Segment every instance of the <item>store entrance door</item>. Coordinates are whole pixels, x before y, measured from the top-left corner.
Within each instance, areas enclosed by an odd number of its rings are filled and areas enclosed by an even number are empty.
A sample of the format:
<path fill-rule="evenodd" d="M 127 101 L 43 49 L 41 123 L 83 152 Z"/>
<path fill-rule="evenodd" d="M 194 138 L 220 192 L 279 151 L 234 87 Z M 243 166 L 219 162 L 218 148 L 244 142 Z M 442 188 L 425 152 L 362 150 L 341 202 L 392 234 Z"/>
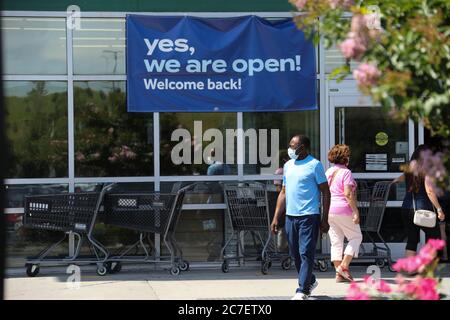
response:
<path fill-rule="evenodd" d="M 392 180 L 402 174 L 400 166 L 408 161 L 415 147 L 415 129 L 413 121 L 408 121 L 401 123 L 393 119 L 389 113 L 373 103 L 369 98 L 361 95 L 358 91 L 356 82 L 348 80 L 340 83 L 332 82 L 328 83 L 328 120 L 326 138 L 326 148 L 323 152 L 327 169 L 330 165 L 326 158 L 329 149 L 336 144 L 347 144 L 351 150 L 350 163 L 349 167 L 359 185 L 364 184 L 371 186 L 377 181 Z M 381 234 L 392 250 L 393 260 L 404 255 L 406 236 L 401 218 L 401 205 L 405 190 L 404 186 L 400 185 L 392 187 L 383 219 Z M 371 250 L 371 246 L 364 244 L 367 250 Z"/>

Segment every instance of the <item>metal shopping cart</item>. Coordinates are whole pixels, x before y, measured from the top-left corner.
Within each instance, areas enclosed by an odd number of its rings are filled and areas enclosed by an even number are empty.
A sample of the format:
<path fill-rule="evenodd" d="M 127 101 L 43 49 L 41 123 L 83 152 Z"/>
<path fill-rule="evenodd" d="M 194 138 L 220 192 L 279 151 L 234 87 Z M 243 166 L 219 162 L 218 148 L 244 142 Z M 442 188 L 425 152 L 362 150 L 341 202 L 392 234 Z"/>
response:
<path fill-rule="evenodd" d="M 221 256 L 223 258 L 222 271 L 225 273 L 229 272 L 229 261 L 234 260 L 240 262 L 241 259 L 252 257 L 257 260 L 261 257 L 261 270 L 263 274 L 267 274 L 273 260 L 280 258 L 275 241 L 270 232 L 270 222 L 267 191 L 264 184 L 255 182 L 247 182 L 245 183 L 223 183 L 224 196 L 232 228 L 232 234 L 222 249 Z M 262 247 L 261 252 L 253 255 L 246 254 L 243 242 L 244 235 L 250 232 L 255 239 L 258 239 Z M 233 240 L 237 240 L 238 251 L 236 255 L 226 255 L 225 252 L 227 248 Z M 291 262 L 289 255 L 285 255 L 281 265 L 286 268 L 290 268 Z"/>
<path fill-rule="evenodd" d="M 393 271 L 392 266 L 393 262 L 390 249 L 380 233 L 381 227 L 392 182 L 390 181 L 379 181 L 371 188 L 367 187 L 360 188 L 357 192 L 357 198 L 360 215 L 360 225 L 362 233 L 370 240 L 373 248 L 371 252 L 365 252 L 363 244 L 361 244 L 361 248 L 362 254 L 358 257 L 361 259 L 375 260 L 376 265 L 382 268 L 387 264 L 390 271 Z M 373 236 L 377 236 L 381 241 L 381 245 L 377 244 Z"/>
<path fill-rule="evenodd" d="M 25 266 L 26 270 L 28 276 L 33 277 L 37 275 L 42 265 L 51 266 L 77 264 L 97 264 L 97 274 L 102 276 L 109 272 L 105 263 L 108 256 L 106 248 L 93 237 L 92 234 L 102 200 L 110 185 L 103 188 L 101 192 L 77 193 L 68 193 L 48 195 L 26 196 L 24 202 L 24 214 L 23 221 L 24 227 L 33 229 L 63 232 L 64 234 L 63 238 L 41 251 L 36 257 L 27 259 Z M 72 256 L 64 257 L 48 257 L 60 244 L 67 239 L 69 234 L 73 234 L 76 241 L 76 247 Z M 86 241 L 96 257 L 81 257 L 80 252 L 81 246 Z"/>
<path fill-rule="evenodd" d="M 176 241 L 174 235 L 177 223 L 181 213 L 183 201 L 186 192 L 192 189 L 195 184 L 191 184 L 181 189 L 177 192 L 165 193 L 156 192 L 148 193 L 110 193 L 105 196 L 104 215 L 104 223 L 139 232 L 139 239 L 133 244 L 123 250 L 120 254 L 108 257 L 107 264 L 112 274 L 121 271 L 121 262 L 138 263 L 170 263 L 170 274 L 177 275 L 182 271 L 187 271 L 189 268 L 189 262 L 183 259 L 183 253 Z M 170 254 L 168 257 L 159 257 L 159 260 L 155 255 L 156 251 L 153 243 L 150 237 L 151 234 L 159 234 L 163 235 L 163 240 Z M 130 252 L 136 252 L 141 247 L 145 254 L 138 255 L 134 254 L 130 254 Z"/>

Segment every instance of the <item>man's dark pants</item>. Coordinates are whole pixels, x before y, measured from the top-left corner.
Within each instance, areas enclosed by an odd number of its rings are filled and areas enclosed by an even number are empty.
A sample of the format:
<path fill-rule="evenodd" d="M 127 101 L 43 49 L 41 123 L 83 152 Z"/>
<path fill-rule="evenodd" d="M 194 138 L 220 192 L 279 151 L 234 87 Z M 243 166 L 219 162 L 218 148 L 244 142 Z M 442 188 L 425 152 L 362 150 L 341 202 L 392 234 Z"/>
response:
<path fill-rule="evenodd" d="M 298 274 L 298 287 L 297 292 L 301 292 L 310 295 L 310 288 L 316 279 L 313 273 L 315 252 L 316 248 L 320 225 L 320 214 L 312 214 L 314 215 L 292 216 L 286 216 L 285 228 L 289 245 L 289 249 L 291 256 L 295 259 L 295 264 Z"/>

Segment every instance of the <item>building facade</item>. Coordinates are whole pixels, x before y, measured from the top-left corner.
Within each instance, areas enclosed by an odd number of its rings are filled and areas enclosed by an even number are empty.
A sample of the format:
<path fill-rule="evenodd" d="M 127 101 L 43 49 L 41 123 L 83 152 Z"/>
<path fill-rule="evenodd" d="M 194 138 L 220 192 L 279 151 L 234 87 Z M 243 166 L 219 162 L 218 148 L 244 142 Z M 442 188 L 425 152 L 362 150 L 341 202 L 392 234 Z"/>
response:
<path fill-rule="evenodd" d="M 205 17 L 228 17 L 252 14 L 269 19 L 279 19 L 293 16 L 288 1 L 269 0 L 239 1 L 231 0 L 226 2 L 185 0 L 159 1 L 75 1 L 80 10 L 80 28 L 68 28 L 70 1 L 3 1 L 2 23 L 4 86 L 6 109 L 7 135 L 10 141 L 8 177 L 5 183 L 7 196 L 9 266 L 23 266 L 23 257 L 34 253 L 54 236 L 23 229 L 21 225 L 24 195 L 97 190 L 105 183 L 117 183 L 120 190 L 173 191 L 188 183 L 199 182 L 198 186 L 185 200 L 177 237 L 189 261 L 217 263 L 229 229 L 220 181 L 262 181 L 274 190 L 273 181 L 281 177 L 265 173 L 261 164 L 232 164 L 226 175 L 207 175 L 208 164 L 174 165 L 170 160 L 170 153 L 176 142 L 171 141 L 171 133 L 180 126 L 194 133 L 195 121 L 202 121 L 202 133 L 209 129 L 279 129 L 279 151 L 286 149 L 291 135 L 302 132 L 311 138 L 313 155 L 328 168 L 327 152 L 335 143 L 347 143 L 352 151 L 350 166 L 357 180 L 372 184 L 377 181 L 393 179 L 401 174 L 399 166 L 407 161 L 417 145 L 424 142 L 424 127 L 412 121 L 400 123 L 359 93 L 355 81 L 350 77 L 339 83 L 329 79 L 329 73 L 345 61 L 335 48 L 325 48 L 321 42 L 316 49 L 318 101 L 319 109 L 314 111 L 257 113 L 128 113 L 126 106 L 126 60 L 125 14 L 132 13 L 155 15 L 189 15 Z M 395 258 L 403 254 L 405 237 L 400 212 L 405 187 L 400 185 L 391 191 L 382 227 L 382 235 L 391 246 Z M 99 226 L 96 231 L 98 237 L 111 247 L 126 243 L 131 238 L 128 232 Z M 235 145 L 246 157 L 250 157 L 249 144 L 243 136 Z M 329 244 L 325 238 L 319 249 L 327 253 Z M 157 250 L 160 246 L 159 237 L 155 237 Z"/>

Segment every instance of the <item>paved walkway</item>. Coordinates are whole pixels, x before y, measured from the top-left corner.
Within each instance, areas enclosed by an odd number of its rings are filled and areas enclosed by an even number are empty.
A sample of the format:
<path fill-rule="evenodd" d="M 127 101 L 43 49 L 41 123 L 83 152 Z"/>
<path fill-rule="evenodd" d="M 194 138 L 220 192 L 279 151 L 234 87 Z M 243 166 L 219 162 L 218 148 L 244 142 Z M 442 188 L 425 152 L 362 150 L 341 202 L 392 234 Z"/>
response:
<path fill-rule="evenodd" d="M 281 300 L 290 299 L 296 287 L 296 275 L 294 270 L 284 271 L 278 265 L 273 266 L 268 275 L 262 275 L 256 266 L 250 267 L 230 267 L 230 272 L 226 274 L 221 272 L 220 267 L 208 268 L 193 266 L 190 271 L 185 272 L 178 276 L 171 276 L 167 271 L 149 266 L 129 266 L 125 265 L 120 273 L 102 277 L 95 274 L 95 267 L 89 266 L 82 267 L 80 288 L 70 287 L 67 282 L 69 276 L 63 268 L 42 268 L 40 274 L 34 278 L 27 277 L 23 269 L 8 270 L 5 284 L 6 290 L 5 299 L 116 299 L 120 300 L 133 299 L 147 299 L 162 300 L 185 299 L 189 300 L 204 299 L 244 299 Z M 350 284 L 334 283 L 334 272 L 316 272 L 319 284 L 312 298 L 317 299 L 343 299 Z M 450 265 L 443 265 L 444 269 L 440 272 L 443 276 L 442 292 L 450 296 Z M 366 271 L 366 267 L 357 266 L 352 269 L 356 281 L 361 281 Z M 395 274 L 386 270 L 381 273 L 383 279 L 393 282 Z"/>

